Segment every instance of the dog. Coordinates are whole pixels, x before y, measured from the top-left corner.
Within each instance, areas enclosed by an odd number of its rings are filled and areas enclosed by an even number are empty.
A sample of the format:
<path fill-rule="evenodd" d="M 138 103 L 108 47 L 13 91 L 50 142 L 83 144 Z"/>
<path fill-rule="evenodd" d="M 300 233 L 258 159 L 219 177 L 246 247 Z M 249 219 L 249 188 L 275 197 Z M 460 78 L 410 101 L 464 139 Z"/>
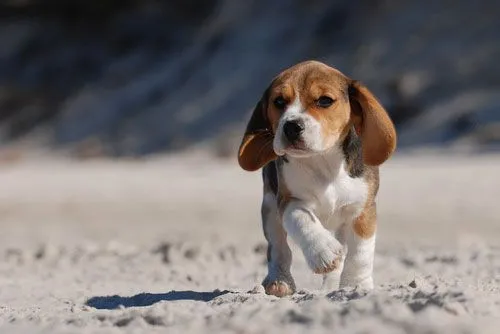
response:
<path fill-rule="evenodd" d="M 391 157 L 396 147 L 396 132 L 392 120 L 374 95 L 361 83 L 351 79 L 336 69 L 317 61 L 305 61 L 297 64 L 285 70 L 275 77 L 255 107 L 247 125 L 238 153 L 238 163 L 245 171 L 255 171 L 262 168 L 263 184 L 263 196 L 261 211 L 264 234 L 268 244 L 267 254 L 268 274 L 262 283 L 267 294 L 280 297 L 293 294 L 297 289 L 290 271 L 292 254 L 287 241 L 288 236 L 300 247 L 308 265 L 314 273 L 323 275 L 323 288 L 334 289 L 348 287 L 371 290 L 374 285 L 372 277 L 376 234 L 376 197 L 379 186 L 379 166 Z"/>

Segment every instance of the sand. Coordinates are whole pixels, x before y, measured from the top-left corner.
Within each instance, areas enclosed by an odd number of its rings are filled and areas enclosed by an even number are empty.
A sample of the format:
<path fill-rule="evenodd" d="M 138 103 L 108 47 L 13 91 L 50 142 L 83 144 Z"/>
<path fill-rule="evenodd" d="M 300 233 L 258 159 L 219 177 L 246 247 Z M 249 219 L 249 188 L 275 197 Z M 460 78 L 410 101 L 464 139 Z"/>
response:
<path fill-rule="evenodd" d="M 321 279 L 308 270 L 299 250 L 295 246 L 293 271 L 299 291 L 295 296 L 280 299 L 265 295 L 259 285 L 266 272 L 264 241 L 259 220 L 260 174 L 241 171 L 233 161 L 217 161 L 200 154 L 184 154 L 139 161 L 98 161 L 74 162 L 61 159 L 29 160 L 0 166 L 0 333 L 281 333 L 321 333 L 326 332 L 359 333 L 497 333 L 500 325 L 500 228 L 498 199 L 500 194 L 499 155 L 464 156 L 430 155 L 397 156 L 383 167 L 379 204 L 379 231 L 374 275 L 376 288 L 369 293 L 353 290 L 319 291 Z"/>

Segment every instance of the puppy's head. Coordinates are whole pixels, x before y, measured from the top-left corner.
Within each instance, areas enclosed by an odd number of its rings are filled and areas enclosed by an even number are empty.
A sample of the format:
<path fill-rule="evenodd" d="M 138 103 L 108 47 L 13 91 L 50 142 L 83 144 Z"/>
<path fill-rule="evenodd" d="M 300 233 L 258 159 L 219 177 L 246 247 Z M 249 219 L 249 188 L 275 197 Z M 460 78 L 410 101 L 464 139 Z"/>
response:
<path fill-rule="evenodd" d="M 389 158 L 396 146 L 396 133 L 392 122 L 384 109 L 373 95 L 367 88 L 355 81 L 350 79 L 337 70 L 317 61 L 306 61 L 287 69 L 277 76 L 266 90 L 254 110 L 244 135 L 239 151 L 239 163 L 242 168 L 250 171 L 257 170 L 278 156 L 305 157 L 324 153 L 341 142 L 353 126 L 361 138 L 364 162 L 369 165 L 379 165 Z"/>

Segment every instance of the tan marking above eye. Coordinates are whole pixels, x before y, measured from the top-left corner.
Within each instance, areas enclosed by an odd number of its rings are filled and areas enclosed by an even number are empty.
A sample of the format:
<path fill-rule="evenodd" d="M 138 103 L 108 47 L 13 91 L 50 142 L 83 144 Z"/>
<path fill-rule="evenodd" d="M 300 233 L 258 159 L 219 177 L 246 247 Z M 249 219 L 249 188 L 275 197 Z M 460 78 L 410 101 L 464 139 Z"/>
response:
<path fill-rule="evenodd" d="M 284 85 L 279 85 L 275 87 L 274 86 L 273 93 L 270 95 L 273 100 L 278 97 L 280 96 L 282 97 L 289 102 L 293 101 L 294 97 L 294 92 L 293 88 L 290 85 L 286 84 L 282 84 Z"/>
<path fill-rule="evenodd" d="M 363 239 L 369 239 L 375 234 L 377 225 L 376 222 L 376 212 L 374 206 L 369 207 L 364 209 L 360 216 L 354 221 L 353 228 L 356 235 Z"/>

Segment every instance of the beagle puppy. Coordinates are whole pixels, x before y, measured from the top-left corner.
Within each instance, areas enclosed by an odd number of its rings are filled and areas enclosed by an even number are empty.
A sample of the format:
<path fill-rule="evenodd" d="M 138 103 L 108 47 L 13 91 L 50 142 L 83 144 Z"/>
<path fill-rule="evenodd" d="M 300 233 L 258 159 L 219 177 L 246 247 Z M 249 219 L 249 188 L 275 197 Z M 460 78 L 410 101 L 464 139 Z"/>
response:
<path fill-rule="evenodd" d="M 396 132 L 390 117 L 371 92 L 359 82 L 352 80 L 337 70 L 317 61 L 306 61 L 287 69 L 274 79 L 257 104 L 249 121 L 238 152 L 238 161 L 243 170 L 254 171 L 262 168 L 264 193 L 261 209 L 264 234 L 268 244 L 268 274 L 262 283 L 267 294 L 281 296 L 293 294 L 296 288 L 290 271 L 292 256 L 287 240 L 287 235 L 300 247 L 308 265 L 314 273 L 323 275 L 323 288 L 354 287 L 365 289 L 373 289 L 372 277 L 376 231 L 376 208 L 375 199 L 379 185 L 379 166 L 391 156 L 396 146 Z"/>

